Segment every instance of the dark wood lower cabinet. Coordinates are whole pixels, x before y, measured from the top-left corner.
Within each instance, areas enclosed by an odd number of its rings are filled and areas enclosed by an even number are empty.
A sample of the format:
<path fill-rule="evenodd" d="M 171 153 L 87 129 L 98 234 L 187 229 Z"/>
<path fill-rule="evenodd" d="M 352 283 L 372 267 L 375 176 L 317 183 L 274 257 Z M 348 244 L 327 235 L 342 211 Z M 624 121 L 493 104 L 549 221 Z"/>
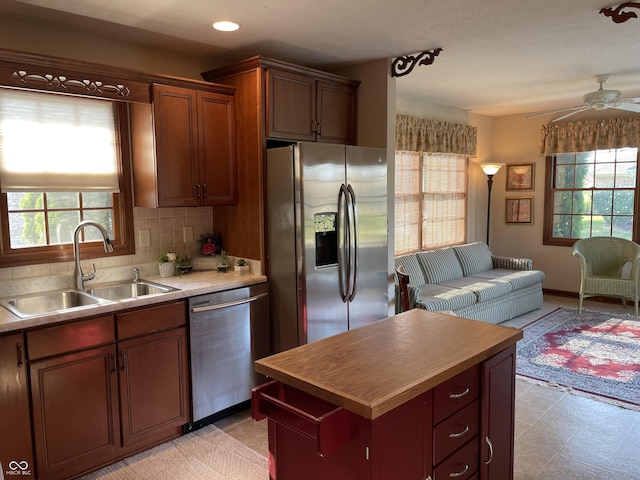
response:
<path fill-rule="evenodd" d="M 73 477 L 100 467 L 180 435 L 184 424 L 190 421 L 188 378 L 188 356 L 186 330 L 186 302 L 177 302 L 170 304 L 127 312 L 121 315 L 102 317 L 29 332 L 27 340 L 31 348 L 30 376 L 32 395 L 32 412 L 37 478 L 59 480 Z M 63 347 L 75 353 L 62 352 L 61 339 L 67 339 Z"/>
<path fill-rule="evenodd" d="M 123 446 L 137 448 L 165 439 L 169 435 L 177 435 L 181 433 L 183 425 L 189 421 L 188 364 L 186 332 L 184 328 L 178 329 L 122 342 L 118 345 L 120 361 L 120 399 L 122 407 L 122 438 Z"/>
<path fill-rule="evenodd" d="M 24 334 L 16 333 L 0 336 L 0 479 L 4 476 L 15 475 L 21 478 L 34 478 L 35 471 L 34 466 L 32 445 L 27 366 Z"/>
<path fill-rule="evenodd" d="M 119 455 L 120 446 L 120 429 L 118 395 L 118 376 L 116 372 L 116 348 L 114 344 L 73 354 L 60 356 L 40 361 L 32 362 L 30 366 L 35 444 L 38 478 L 45 479 L 59 479 L 68 478 L 102 464 Z"/>
<path fill-rule="evenodd" d="M 515 375 L 516 353 L 515 346 L 499 353 L 482 364 L 481 379 L 483 392 L 482 399 L 482 427 L 480 475 L 481 480 L 513 480 L 514 460 L 514 450 L 513 446 L 514 432 L 515 396 Z"/>

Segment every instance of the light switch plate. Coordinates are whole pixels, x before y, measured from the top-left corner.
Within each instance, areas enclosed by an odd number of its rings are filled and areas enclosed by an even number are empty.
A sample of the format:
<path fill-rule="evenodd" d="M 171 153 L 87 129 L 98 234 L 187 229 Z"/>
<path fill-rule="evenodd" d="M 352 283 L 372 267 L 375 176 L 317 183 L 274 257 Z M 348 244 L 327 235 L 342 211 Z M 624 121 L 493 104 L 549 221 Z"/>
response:
<path fill-rule="evenodd" d="M 193 227 L 191 226 L 183 226 L 183 239 L 185 243 L 193 242 L 194 241 L 193 234 Z"/>
<path fill-rule="evenodd" d="M 138 231 L 139 237 L 139 246 L 142 247 L 151 247 L 150 230 L 148 229 L 142 229 Z"/>

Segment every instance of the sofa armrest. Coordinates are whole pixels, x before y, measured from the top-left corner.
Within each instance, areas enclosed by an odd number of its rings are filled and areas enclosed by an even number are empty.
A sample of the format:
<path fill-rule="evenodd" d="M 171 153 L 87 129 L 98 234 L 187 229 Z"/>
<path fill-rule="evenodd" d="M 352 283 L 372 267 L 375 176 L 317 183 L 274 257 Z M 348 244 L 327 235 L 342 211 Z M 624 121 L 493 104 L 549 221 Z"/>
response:
<path fill-rule="evenodd" d="M 498 268 L 514 270 L 533 270 L 533 263 L 531 259 L 523 258 L 519 258 L 499 256 L 492 255 L 493 268 Z"/>
<path fill-rule="evenodd" d="M 420 288 L 415 286 L 408 285 L 409 300 L 409 304 L 411 309 L 416 308 L 416 304 L 420 301 Z M 398 313 L 401 311 L 400 298 L 399 286 L 396 282 L 395 289 L 395 312 Z"/>

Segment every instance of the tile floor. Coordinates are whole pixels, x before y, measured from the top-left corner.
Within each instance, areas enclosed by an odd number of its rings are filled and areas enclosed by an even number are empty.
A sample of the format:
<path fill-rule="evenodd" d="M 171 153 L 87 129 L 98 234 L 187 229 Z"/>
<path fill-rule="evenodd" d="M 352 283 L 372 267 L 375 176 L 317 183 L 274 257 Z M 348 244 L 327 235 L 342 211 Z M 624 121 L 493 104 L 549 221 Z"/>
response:
<path fill-rule="evenodd" d="M 518 379 L 516 388 L 515 461 L 515 480 L 640 480 L 640 412 L 626 409 L 581 396 Z M 254 422 L 247 411 L 217 422 L 216 426 L 267 457 L 267 440 L 266 421 Z M 520 327 L 561 306 L 577 308 L 577 299 L 552 296 L 545 296 L 544 306 L 538 310 L 502 324 L 516 327 Z M 621 305 L 585 300 L 585 308 L 592 310 L 629 313 L 631 308 L 623 309 Z"/>

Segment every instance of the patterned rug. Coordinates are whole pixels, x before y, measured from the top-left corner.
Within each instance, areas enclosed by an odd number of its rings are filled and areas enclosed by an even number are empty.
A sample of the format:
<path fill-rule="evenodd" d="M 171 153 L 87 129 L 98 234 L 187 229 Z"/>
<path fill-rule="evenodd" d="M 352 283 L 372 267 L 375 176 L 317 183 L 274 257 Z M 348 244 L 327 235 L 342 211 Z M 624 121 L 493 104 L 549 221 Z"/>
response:
<path fill-rule="evenodd" d="M 524 338 L 517 345 L 516 373 L 523 376 L 595 395 L 628 404 L 629 408 L 640 409 L 640 319 L 633 316 L 613 315 L 584 310 L 580 316 L 576 309 L 560 308 L 524 327 Z"/>
<path fill-rule="evenodd" d="M 175 480 L 179 479 L 198 480 L 263 480 L 268 477 L 268 462 L 266 458 L 214 426 L 211 425 L 173 440 L 82 477 L 81 480 Z"/>

